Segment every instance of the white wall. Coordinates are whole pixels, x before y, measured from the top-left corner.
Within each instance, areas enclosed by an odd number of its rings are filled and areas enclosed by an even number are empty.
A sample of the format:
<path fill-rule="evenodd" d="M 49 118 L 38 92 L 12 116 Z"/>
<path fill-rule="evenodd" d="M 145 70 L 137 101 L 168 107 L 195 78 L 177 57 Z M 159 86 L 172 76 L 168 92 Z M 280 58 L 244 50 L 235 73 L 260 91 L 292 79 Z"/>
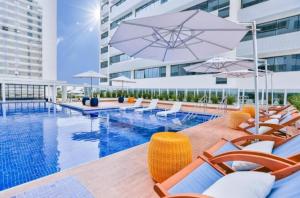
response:
<path fill-rule="evenodd" d="M 56 46 L 57 38 L 57 0 L 38 0 L 43 10 L 43 19 L 42 23 L 43 35 L 43 46 L 42 44 L 43 50 L 43 79 L 50 80 L 56 80 L 57 78 L 57 44 Z"/>

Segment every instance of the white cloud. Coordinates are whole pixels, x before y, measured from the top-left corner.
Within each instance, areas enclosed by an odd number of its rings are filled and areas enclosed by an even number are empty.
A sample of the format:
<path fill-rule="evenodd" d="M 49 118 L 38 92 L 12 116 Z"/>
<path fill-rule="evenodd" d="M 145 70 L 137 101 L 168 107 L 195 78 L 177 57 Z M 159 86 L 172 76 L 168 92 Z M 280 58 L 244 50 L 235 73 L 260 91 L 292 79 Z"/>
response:
<path fill-rule="evenodd" d="M 57 44 L 57 47 L 60 43 L 64 41 L 64 38 L 61 36 L 57 38 L 56 46 Z"/>

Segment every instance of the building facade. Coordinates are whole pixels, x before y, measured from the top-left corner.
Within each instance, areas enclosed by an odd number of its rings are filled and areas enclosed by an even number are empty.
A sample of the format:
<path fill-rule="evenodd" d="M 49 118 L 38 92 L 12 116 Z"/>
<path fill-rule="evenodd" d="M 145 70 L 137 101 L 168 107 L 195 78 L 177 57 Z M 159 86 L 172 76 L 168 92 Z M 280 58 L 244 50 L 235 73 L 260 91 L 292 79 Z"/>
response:
<path fill-rule="evenodd" d="M 56 59 L 57 55 L 56 44 L 56 8 L 57 10 L 56 0 L 0 0 L 0 70 L 1 96 L 2 100 L 9 99 L 14 100 L 31 98 L 34 99 L 44 99 L 46 96 L 46 85 L 53 86 L 57 78 L 57 63 Z"/>
<path fill-rule="evenodd" d="M 107 74 L 112 78 L 123 75 L 133 79 L 138 83 L 129 85 L 129 86 L 139 88 L 183 89 L 254 89 L 253 79 L 219 79 L 210 75 L 201 75 L 194 73 L 188 73 L 183 69 L 191 62 L 166 63 L 150 60 L 134 59 L 112 47 L 108 47 L 108 42 L 120 23 L 125 20 L 172 12 L 188 10 L 203 10 L 236 22 L 249 22 L 256 21 L 258 30 L 258 54 L 259 58 L 268 59 L 268 69 L 274 71 L 273 78 L 273 88 L 282 91 L 286 90 L 299 89 L 300 77 L 300 0 L 192 0 L 101 0 L 101 39 L 100 43 L 101 47 L 100 56 L 100 71 Z M 243 57 L 252 57 L 252 40 L 250 32 L 243 39 L 239 46 L 228 55 Z M 262 90 L 265 86 L 265 79 L 261 78 L 259 83 Z"/>

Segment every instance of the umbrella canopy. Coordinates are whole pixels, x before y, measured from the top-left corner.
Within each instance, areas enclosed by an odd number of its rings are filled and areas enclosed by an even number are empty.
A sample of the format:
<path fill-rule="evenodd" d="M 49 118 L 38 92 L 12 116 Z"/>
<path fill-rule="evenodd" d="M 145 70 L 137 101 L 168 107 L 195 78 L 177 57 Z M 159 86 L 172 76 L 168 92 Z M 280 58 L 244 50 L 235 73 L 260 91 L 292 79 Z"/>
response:
<path fill-rule="evenodd" d="M 88 71 L 86 72 L 80 73 L 74 76 L 76 78 L 90 78 L 91 90 L 91 97 L 93 97 L 93 86 L 92 88 L 93 82 L 93 78 L 98 78 L 96 79 L 102 78 L 106 78 L 108 77 L 100 73 L 98 73 L 94 71 Z"/>
<path fill-rule="evenodd" d="M 124 83 L 137 83 L 135 81 L 128 78 L 124 76 L 120 76 L 120 77 L 115 78 L 110 81 L 119 82 L 123 83 L 122 84 L 122 93 L 123 91 L 123 87 Z"/>
<path fill-rule="evenodd" d="M 233 58 L 225 57 L 216 57 L 211 59 L 210 59 L 205 62 L 202 63 L 198 63 L 184 68 L 186 71 L 191 72 L 207 73 L 226 72 L 236 71 L 253 69 L 256 67 L 255 66 L 252 59 L 241 58 L 237 57 Z"/>
<path fill-rule="evenodd" d="M 249 29 L 244 26 L 203 11 L 197 10 L 173 13 L 172 13 L 124 21 L 120 25 L 110 41 L 111 46 L 118 49 L 132 57 L 158 60 L 163 61 L 185 61 L 202 60 L 216 55 L 222 53 L 230 51 L 236 47 Z"/>
<path fill-rule="evenodd" d="M 124 76 L 120 76 L 111 80 L 112 81 L 116 82 L 129 83 L 137 83 L 135 81 Z"/>
<path fill-rule="evenodd" d="M 74 76 L 76 78 L 106 78 L 108 77 L 104 75 L 96 72 L 94 71 L 88 71 L 86 72 L 80 73 Z"/>
<path fill-rule="evenodd" d="M 213 75 L 216 77 L 225 78 L 246 78 L 255 77 L 255 73 L 254 71 L 244 70 L 239 70 L 237 71 L 224 72 Z M 262 77 L 266 75 L 262 72 L 259 72 L 259 77 Z"/>

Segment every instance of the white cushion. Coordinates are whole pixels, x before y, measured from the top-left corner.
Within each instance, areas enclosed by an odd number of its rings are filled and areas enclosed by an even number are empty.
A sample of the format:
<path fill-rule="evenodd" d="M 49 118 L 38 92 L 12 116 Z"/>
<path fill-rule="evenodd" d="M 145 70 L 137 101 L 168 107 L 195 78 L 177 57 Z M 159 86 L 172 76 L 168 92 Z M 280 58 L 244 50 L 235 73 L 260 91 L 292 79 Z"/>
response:
<path fill-rule="evenodd" d="M 271 116 L 270 117 L 270 118 L 275 119 L 279 119 L 283 116 L 280 114 L 276 114 Z"/>
<path fill-rule="evenodd" d="M 266 126 L 261 126 L 259 129 L 259 134 L 262 134 L 267 132 L 271 130 L 273 128 Z M 279 124 L 279 120 L 277 119 L 271 119 L 266 121 L 263 123 L 272 124 Z"/>
<path fill-rule="evenodd" d="M 244 172 L 237 172 L 229 174 L 223 177 L 217 181 L 206 190 L 202 194 L 209 196 L 216 198 L 265 198 L 269 194 L 271 190 L 275 180 L 275 176 L 268 173 L 259 172 L 251 171 Z"/>
<path fill-rule="evenodd" d="M 259 142 L 253 143 L 249 145 L 242 148 L 242 150 L 255 151 L 267 153 L 271 154 L 274 146 L 274 141 L 261 141 Z M 251 162 L 243 161 L 234 161 L 232 164 L 232 168 L 237 171 L 243 171 L 252 170 L 259 167 L 260 165 Z"/>

